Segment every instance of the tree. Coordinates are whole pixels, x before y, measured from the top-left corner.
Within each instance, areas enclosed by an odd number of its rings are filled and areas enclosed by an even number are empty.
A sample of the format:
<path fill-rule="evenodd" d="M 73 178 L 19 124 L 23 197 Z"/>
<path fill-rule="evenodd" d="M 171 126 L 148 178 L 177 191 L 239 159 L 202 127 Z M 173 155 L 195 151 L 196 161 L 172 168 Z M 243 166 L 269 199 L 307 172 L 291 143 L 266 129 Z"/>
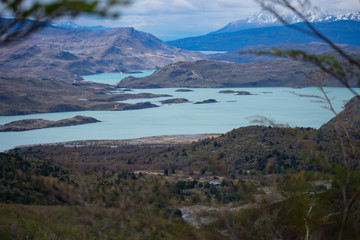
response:
<path fill-rule="evenodd" d="M 30 4 L 31 1 L 21 0 L 0 0 L 0 16 L 8 16 L 12 19 L 0 19 L 0 47 L 14 40 L 22 40 L 30 34 L 46 24 L 49 21 L 64 16 L 76 17 L 82 14 L 104 17 L 108 17 L 115 18 L 119 16 L 119 12 L 113 9 L 117 6 L 123 6 L 128 5 L 132 2 L 129 0 L 90 0 L 86 1 L 76 0 L 61 0 L 41 1 L 37 0 Z"/>

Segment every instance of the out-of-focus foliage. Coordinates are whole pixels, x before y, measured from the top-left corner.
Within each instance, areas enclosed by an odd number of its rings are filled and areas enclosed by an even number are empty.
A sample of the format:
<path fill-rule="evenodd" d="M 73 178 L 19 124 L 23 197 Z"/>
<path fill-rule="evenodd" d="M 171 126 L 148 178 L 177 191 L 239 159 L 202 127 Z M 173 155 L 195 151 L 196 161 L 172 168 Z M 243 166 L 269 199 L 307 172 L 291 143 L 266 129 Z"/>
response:
<path fill-rule="evenodd" d="M 0 44 L 3 45 L 13 40 L 22 40 L 34 31 L 42 26 L 46 25 L 48 21 L 64 16 L 76 17 L 82 14 L 92 15 L 96 16 L 117 18 L 119 14 L 117 7 L 128 5 L 132 2 L 129 0 L 107 0 L 103 1 L 97 0 L 82 1 L 76 0 L 28 1 L 24 0 L 0 0 L 0 16 L 9 18 L 7 19 L 0 18 Z"/>
<path fill-rule="evenodd" d="M 360 87 L 360 61 L 351 54 L 343 51 L 340 46 L 333 42 L 311 25 L 303 13 L 303 11 L 312 7 L 310 0 L 255 0 L 265 9 L 277 16 L 280 21 L 289 26 L 314 37 L 328 44 L 334 52 L 333 56 L 326 55 L 318 56 L 299 50 L 283 50 L 275 49 L 271 52 L 259 52 L 259 54 L 269 54 L 277 56 L 289 57 L 294 59 L 311 63 L 319 67 L 319 71 L 307 78 L 322 91 L 323 96 L 309 96 L 326 103 L 328 107 L 336 116 L 330 123 L 322 127 L 336 132 L 336 151 L 341 154 L 335 158 L 323 158 L 327 151 L 315 151 L 320 153 L 313 162 L 322 173 L 321 177 L 330 179 L 332 183 L 331 187 L 323 193 L 318 194 L 310 189 L 300 189 L 293 184 L 295 180 L 302 185 L 306 185 L 307 179 L 301 178 L 299 174 L 295 174 L 287 179 L 283 179 L 279 189 L 285 194 L 285 204 L 277 208 L 280 214 L 284 209 L 289 215 L 279 215 L 275 221 L 283 221 L 283 226 L 288 226 L 288 231 L 277 230 L 280 237 L 286 239 L 294 237 L 288 235 L 289 230 L 300 229 L 299 233 L 293 232 L 297 238 L 314 239 L 360 239 L 360 159 L 358 118 L 354 117 L 350 119 L 344 116 L 354 116 L 353 112 L 359 113 L 359 94 L 349 85 L 349 81 L 357 81 Z M 322 78 L 325 74 L 335 78 L 353 93 L 355 97 L 351 100 L 352 112 L 339 114 L 335 111 L 329 98 L 323 87 Z M 280 9 L 286 9 L 301 18 L 306 23 L 306 28 L 299 29 L 297 26 L 291 25 L 282 17 Z M 291 203 L 287 207 L 283 209 L 286 203 Z M 306 173 L 313 174 L 313 170 Z"/>

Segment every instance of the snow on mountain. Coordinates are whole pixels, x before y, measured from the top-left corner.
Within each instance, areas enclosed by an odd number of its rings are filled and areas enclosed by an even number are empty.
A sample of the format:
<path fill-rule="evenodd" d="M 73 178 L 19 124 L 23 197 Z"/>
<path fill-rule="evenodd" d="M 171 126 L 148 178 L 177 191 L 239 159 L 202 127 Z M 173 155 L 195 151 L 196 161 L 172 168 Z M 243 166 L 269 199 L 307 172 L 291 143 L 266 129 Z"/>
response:
<path fill-rule="evenodd" d="M 60 28 L 73 29 L 79 29 L 96 30 L 107 30 L 112 29 L 100 25 L 98 26 L 81 26 L 71 21 L 65 21 L 67 22 L 55 23 L 51 23 L 55 26 Z"/>
<path fill-rule="evenodd" d="M 267 11 L 262 9 L 247 18 L 232 22 L 228 24 L 224 27 L 219 30 L 211 33 L 214 34 L 230 32 L 233 32 L 245 29 L 266 27 L 283 25 L 278 18 Z M 360 11 L 347 12 L 336 10 L 338 11 L 325 11 L 318 9 L 313 9 L 305 13 L 304 15 L 308 21 L 313 23 L 326 22 L 332 22 L 344 20 L 360 21 Z M 289 24 L 293 24 L 297 23 L 302 22 L 301 18 L 290 13 L 281 14 L 282 18 L 286 20 Z"/>

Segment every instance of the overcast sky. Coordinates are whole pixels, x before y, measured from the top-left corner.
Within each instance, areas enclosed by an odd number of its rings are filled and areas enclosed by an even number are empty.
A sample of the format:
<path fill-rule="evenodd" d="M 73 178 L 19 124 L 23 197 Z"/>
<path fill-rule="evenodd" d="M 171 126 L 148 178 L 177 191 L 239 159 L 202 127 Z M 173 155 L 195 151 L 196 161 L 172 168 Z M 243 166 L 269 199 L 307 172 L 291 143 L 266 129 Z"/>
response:
<path fill-rule="evenodd" d="M 202 35 L 219 29 L 224 26 L 229 22 L 245 18 L 259 10 L 258 4 L 253 0 L 135 0 L 130 7 L 121 8 L 122 16 L 119 20 L 91 20 L 77 19 L 76 22 L 83 25 L 99 25 L 117 27 L 132 27 L 142 31 L 148 32 L 163 40 L 171 40 L 186 37 Z M 360 4 L 359 0 L 311 0 L 312 4 L 326 10 L 331 9 L 360 10 Z"/>

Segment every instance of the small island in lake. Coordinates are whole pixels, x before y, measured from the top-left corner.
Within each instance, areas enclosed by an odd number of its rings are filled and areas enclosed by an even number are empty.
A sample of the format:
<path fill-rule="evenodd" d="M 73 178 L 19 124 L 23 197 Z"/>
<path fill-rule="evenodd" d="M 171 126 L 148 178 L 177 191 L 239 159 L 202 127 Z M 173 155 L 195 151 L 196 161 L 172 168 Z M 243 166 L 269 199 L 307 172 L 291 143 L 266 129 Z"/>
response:
<path fill-rule="evenodd" d="M 207 99 L 209 100 L 205 100 L 200 102 L 196 102 L 193 104 L 205 104 L 212 103 L 216 103 L 218 102 L 214 99 Z"/>
<path fill-rule="evenodd" d="M 237 95 L 254 95 L 250 93 L 251 92 L 243 91 L 239 91 L 238 90 Z"/>
<path fill-rule="evenodd" d="M 235 94 L 236 92 L 236 95 L 254 95 L 247 91 L 242 91 L 226 90 L 221 90 L 223 91 L 219 91 L 219 93 L 224 94 Z"/>
<path fill-rule="evenodd" d="M 175 90 L 175 92 L 193 92 L 193 90 L 189 89 L 179 89 Z"/>
<path fill-rule="evenodd" d="M 141 102 L 139 103 L 138 103 L 125 107 L 124 110 L 136 110 L 149 108 L 160 107 L 156 105 L 151 103 L 152 102 Z"/>
<path fill-rule="evenodd" d="M 4 125 L 0 125 L 0 132 L 21 131 L 25 131 L 39 129 L 55 127 L 57 127 L 74 126 L 84 124 L 100 122 L 100 121 L 92 117 L 82 116 L 79 115 L 72 118 L 64 119 L 57 121 L 53 121 L 41 119 L 27 119 L 15 121 L 8 123 Z"/>
<path fill-rule="evenodd" d="M 221 90 L 223 91 L 219 91 L 219 93 L 224 94 L 231 94 L 236 93 L 239 91 L 229 90 Z"/>
<path fill-rule="evenodd" d="M 189 100 L 184 98 L 177 98 L 173 99 L 169 99 L 161 101 L 159 101 L 163 104 L 172 104 L 185 103 L 189 102 Z"/>

